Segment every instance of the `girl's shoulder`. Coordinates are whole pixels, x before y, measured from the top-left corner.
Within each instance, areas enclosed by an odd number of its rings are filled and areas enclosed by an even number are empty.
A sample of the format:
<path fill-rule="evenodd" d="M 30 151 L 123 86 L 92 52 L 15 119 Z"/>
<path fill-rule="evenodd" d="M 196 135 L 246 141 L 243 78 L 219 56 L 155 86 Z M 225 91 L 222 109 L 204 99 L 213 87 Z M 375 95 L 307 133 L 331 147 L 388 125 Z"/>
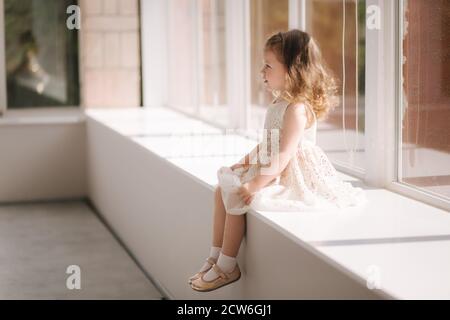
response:
<path fill-rule="evenodd" d="M 290 111 L 286 111 L 290 114 L 293 113 L 299 113 L 299 115 L 306 117 L 306 121 L 307 121 L 305 129 L 309 129 L 310 128 L 315 124 L 316 120 L 316 118 L 314 110 L 307 102 L 299 102 L 295 103 L 288 103 L 286 107 Z"/>

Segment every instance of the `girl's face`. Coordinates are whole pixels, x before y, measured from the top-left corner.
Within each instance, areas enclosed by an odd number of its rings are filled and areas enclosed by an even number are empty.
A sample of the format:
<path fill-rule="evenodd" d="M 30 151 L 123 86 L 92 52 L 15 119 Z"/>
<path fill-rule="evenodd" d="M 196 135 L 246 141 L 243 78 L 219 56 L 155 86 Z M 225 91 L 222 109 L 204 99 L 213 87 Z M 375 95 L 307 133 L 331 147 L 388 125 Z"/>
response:
<path fill-rule="evenodd" d="M 285 87 L 285 78 L 287 71 L 286 67 L 279 61 L 275 55 L 272 50 L 264 50 L 264 65 L 261 71 L 262 76 L 264 84 L 268 91 L 278 90 L 282 91 Z"/>

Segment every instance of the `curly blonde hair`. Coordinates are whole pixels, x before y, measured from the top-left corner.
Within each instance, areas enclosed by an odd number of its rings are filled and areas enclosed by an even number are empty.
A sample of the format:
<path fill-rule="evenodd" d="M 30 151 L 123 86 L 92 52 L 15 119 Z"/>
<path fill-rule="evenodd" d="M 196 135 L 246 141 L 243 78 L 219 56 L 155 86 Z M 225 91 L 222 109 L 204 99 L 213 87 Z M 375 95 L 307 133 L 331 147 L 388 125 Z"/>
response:
<path fill-rule="evenodd" d="M 297 29 L 295 29 L 285 32 L 280 32 L 273 35 L 266 41 L 264 50 L 270 50 L 275 54 L 277 58 L 287 68 L 285 90 L 281 92 L 272 92 L 275 96 L 283 98 L 291 103 L 307 103 L 314 111 L 318 119 L 326 118 L 327 114 L 335 108 L 339 103 L 339 99 L 337 93 L 337 83 L 331 71 L 327 66 L 323 58 L 319 48 L 314 39 L 307 33 Z"/>

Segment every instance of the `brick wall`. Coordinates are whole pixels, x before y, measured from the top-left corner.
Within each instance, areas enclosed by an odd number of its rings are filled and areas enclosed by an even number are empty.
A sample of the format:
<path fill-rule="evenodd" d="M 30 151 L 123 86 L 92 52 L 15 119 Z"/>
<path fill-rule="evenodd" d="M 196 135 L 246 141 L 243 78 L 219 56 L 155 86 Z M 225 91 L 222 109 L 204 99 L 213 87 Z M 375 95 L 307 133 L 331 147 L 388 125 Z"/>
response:
<path fill-rule="evenodd" d="M 80 60 L 81 102 L 84 108 L 112 108 L 135 107 L 141 104 L 140 75 L 139 15 L 138 0 L 79 0 L 82 15 L 80 35 Z"/>

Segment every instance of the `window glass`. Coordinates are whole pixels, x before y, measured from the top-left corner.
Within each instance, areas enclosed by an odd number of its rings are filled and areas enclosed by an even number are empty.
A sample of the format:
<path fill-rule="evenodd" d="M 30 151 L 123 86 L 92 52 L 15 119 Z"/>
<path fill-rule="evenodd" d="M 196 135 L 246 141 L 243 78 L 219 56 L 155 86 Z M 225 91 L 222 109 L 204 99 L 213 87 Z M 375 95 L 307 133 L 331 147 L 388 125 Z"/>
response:
<path fill-rule="evenodd" d="M 7 92 L 8 108 L 36 107 L 49 106 L 74 106 L 79 105 L 78 54 L 77 29 L 69 30 L 66 25 L 66 8 L 70 5 L 76 4 L 76 1 L 60 0 L 46 0 L 44 6 L 41 1 L 23 0 L 4 0 L 5 14 L 5 36 L 7 83 Z"/>
<path fill-rule="evenodd" d="M 341 104 L 329 114 L 327 119 L 319 121 L 317 141 L 333 162 L 354 169 L 364 170 L 365 153 L 364 144 L 365 77 L 365 1 L 361 0 L 356 1 L 350 0 L 337 1 L 333 0 L 308 0 L 306 4 L 307 30 L 316 40 L 328 65 L 333 72 L 338 81 L 341 98 Z M 345 93 L 343 94 L 344 81 L 345 83 Z"/>
<path fill-rule="evenodd" d="M 200 26 L 198 46 L 199 76 L 199 82 L 200 116 L 213 122 L 217 122 L 220 126 L 227 126 L 229 117 L 228 116 L 229 110 L 227 106 L 226 64 L 225 5 L 225 0 L 202 0 L 198 1 L 199 7 L 199 24 Z"/>
<path fill-rule="evenodd" d="M 263 51 L 264 45 L 268 37 L 274 33 L 288 30 L 289 22 L 289 17 L 288 0 L 250 0 L 250 32 L 251 40 L 250 44 L 251 64 L 250 74 L 251 78 L 251 106 L 250 129 L 259 129 L 263 128 L 266 107 L 273 99 L 272 95 L 267 92 L 261 79 L 261 75 L 260 71 L 263 66 Z"/>
<path fill-rule="evenodd" d="M 401 115 L 402 127 L 402 138 L 400 151 L 401 159 L 399 171 L 400 182 L 431 192 L 450 199 L 450 66 L 449 62 L 450 52 L 450 2 L 445 0 L 426 1 L 420 0 L 403 1 L 404 12 L 403 39 L 401 43 L 403 48 L 402 92 L 403 102 Z"/>
<path fill-rule="evenodd" d="M 197 81 L 195 73 L 195 57 L 197 53 L 195 51 L 195 40 L 193 35 L 195 34 L 195 17 L 194 12 L 195 8 L 193 0 L 168 0 L 168 35 L 167 39 L 168 43 L 168 105 L 172 107 L 180 109 L 184 112 L 189 113 L 196 113 L 196 96 L 195 94 Z"/>

